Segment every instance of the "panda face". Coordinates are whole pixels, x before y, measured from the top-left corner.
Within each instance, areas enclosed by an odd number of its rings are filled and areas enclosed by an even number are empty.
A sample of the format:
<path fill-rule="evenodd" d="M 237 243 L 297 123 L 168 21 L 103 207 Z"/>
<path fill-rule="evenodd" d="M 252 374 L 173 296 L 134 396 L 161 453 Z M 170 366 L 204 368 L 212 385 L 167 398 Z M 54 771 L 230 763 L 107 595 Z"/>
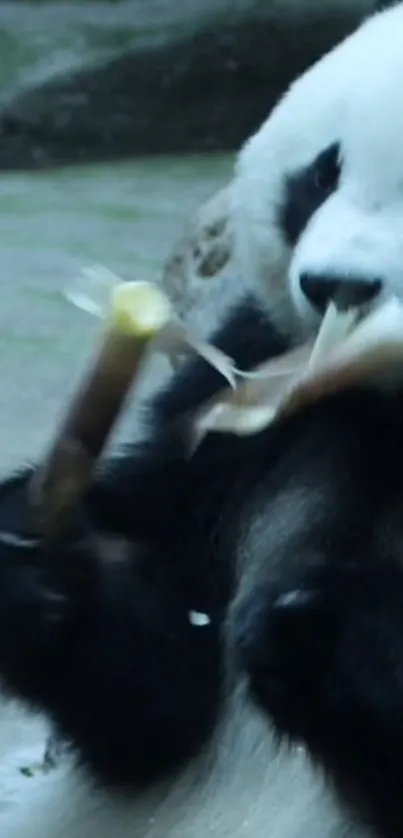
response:
<path fill-rule="evenodd" d="M 402 5 L 375 16 L 298 80 L 254 137 L 244 146 L 237 163 L 234 191 L 235 230 L 239 257 L 268 298 L 270 306 L 289 318 L 296 313 L 299 321 L 310 329 L 317 325 L 329 300 L 341 290 L 352 303 L 369 303 L 375 298 L 393 293 L 403 297 L 403 94 L 400 80 L 403 76 L 403 9 Z"/>
<path fill-rule="evenodd" d="M 396 96 L 394 67 L 388 67 L 387 78 L 381 73 L 373 80 L 375 95 L 370 97 L 357 84 L 357 98 L 353 107 L 347 109 L 344 129 L 340 131 L 340 140 L 321 151 L 311 164 L 287 178 L 284 203 L 280 215 L 280 224 L 285 238 L 292 250 L 288 275 L 292 297 L 302 314 L 309 314 L 309 308 L 322 313 L 329 298 L 342 287 L 346 289 L 353 301 L 366 302 L 381 294 L 393 293 L 403 297 L 403 152 L 397 139 L 403 132 L 403 98 Z M 403 68 L 399 55 L 399 65 Z"/>

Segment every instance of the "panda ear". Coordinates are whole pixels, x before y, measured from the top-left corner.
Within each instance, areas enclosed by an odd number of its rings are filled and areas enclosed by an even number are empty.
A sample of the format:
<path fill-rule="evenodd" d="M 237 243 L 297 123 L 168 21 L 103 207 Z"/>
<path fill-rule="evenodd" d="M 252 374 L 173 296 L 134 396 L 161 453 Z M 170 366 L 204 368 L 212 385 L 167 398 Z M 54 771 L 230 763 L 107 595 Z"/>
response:
<path fill-rule="evenodd" d="M 233 239 L 231 219 L 230 187 L 228 186 L 213 195 L 211 199 L 201 206 L 196 216 L 191 222 L 166 263 L 162 279 L 162 285 L 179 314 L 185 313 L 197 292 L 198 282 L 217 279 L 233 259 Z"/>

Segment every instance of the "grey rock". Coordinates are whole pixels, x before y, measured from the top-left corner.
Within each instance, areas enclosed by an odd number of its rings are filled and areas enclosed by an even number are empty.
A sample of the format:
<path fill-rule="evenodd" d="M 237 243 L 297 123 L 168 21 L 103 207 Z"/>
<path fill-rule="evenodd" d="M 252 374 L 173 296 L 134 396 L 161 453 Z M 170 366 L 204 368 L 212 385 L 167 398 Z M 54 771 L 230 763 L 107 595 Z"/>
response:
<path fill-rule="evenodd" d="M 137 155 L 233 150 L 257 127 L 295 76 L 347 34 L 377 5 L 375 0 L 234 0 L 222 0 L 218 4 L 187 1 L 177 5 L 151 2 L 147 8 L 144 0 L 137 0 L 150 19 L 149 33 L 143 22 L 137 46 L 131 46 L 122 53 L 60 72 L 23 90 L 17 90 L 3 100 L 0 109 L 0 168 L 38 168 L 63 164 L 127 158 Z M 105 4 L 119 15 L 125 4 Z"/>

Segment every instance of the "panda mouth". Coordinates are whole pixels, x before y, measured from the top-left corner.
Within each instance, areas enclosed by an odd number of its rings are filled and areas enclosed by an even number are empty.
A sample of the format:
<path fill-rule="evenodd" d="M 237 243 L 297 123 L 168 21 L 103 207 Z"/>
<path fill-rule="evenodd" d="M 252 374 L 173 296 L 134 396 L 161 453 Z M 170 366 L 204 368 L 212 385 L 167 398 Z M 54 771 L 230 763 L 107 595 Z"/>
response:
<path fill-rule="evenodd" d="M 329 395 L 356 386 L 368 385 L 403 373 L 403 305 L 394 297 L 375 306 L 354 307 L 332 301 L 328 307 L 315 341 L 300 347 L 273 361 L 267 363 L 250 373 L 239 372 L 237 387 L 224 389 L 215 400 L 204 408 L 197 420 L 199 439 L 209 430 L 244 435 L 255 433 Z"/>
<path fill-rule="evenodd" d="M 286 394 L 279 409 L 278 416 L 283 416 L 303 407 L 329 394 L 355 386 L 369 384 L 395 374 L 401 375 L 403 371 L 403 305 L 397 298 L 393 297 L 372 308 L 346 308 L 338 309 L 335 304 L 330 305 L 324 318 L 307 365 L 297 380 Z"/>

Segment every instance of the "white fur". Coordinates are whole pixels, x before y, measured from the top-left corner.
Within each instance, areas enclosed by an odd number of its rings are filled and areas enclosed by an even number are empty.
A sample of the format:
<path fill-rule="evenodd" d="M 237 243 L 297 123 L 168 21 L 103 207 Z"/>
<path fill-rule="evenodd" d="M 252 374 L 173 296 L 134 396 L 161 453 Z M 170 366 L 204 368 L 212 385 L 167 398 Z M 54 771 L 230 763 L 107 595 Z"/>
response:
<path fill-rule="evenodd" d="M 274 298 L 278 303 L 279 315 L 289 325 L 295 317 L 309 327 L 316 326 L 316 316 L 300 289 L 300 278 L 303 272 L 332 273 L 348 278 L 356 276 L 380 279 L 385 283 L 385 290 L 403 296 L 403 102 L 400 80 L 403 76 L 403 4 L 370 19 L 356 32 L 315 65 L 293 85 L 260 129 L 246 144 L 238 158 L 232 194 L 237 254 L 244 268 L 267 295 L 272 311 Z M 312 162 L 319 153 L 334 142 L 341 142 L 342 172 L 339 188 L 315 213 L 302 235 L 294 251 L 288 248 L 280 232 L 277 221 L 286 176 Z"/>
<path fill-rule="evenodd" d="M 164 786 L 139 799 L 125 802 L 102 794 L 94 788 L 87 777 L 67 767 L 45 778 L 43 782 L 27 788 L 23 804 L 17 812 L 11 811 L 11 819 L 0 819 L 0 838 L 199 838 L 210 835 L 220 838 L 294 838 L 319 835 L 323 838 L 340 838 L 341 823 L 339 814 L 328 798 L 321 780 L 313 775 L 303 750 L 295 749 L 291 754 L 285 749 L 274 750 L 266 724 L 247 704 L 242 684 L 229 709 L 226 721 L 210 751 L 182 776 L 180 782 Z"/>

